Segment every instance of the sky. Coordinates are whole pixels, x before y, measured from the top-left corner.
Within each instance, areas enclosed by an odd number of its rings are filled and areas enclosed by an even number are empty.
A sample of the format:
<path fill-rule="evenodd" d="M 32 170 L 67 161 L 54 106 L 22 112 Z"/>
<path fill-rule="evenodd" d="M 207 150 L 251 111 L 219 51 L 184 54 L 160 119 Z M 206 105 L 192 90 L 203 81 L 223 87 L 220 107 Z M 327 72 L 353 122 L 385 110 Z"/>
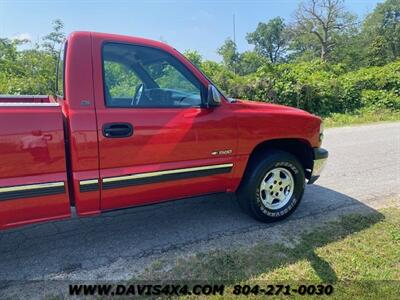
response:
<path fill-rule="evenodd" d="M 139 36 L 166 42 L 180 51 L 187 49 L 197 50 L 204 58 L 220 61 L 217 50 L 227 38 L 233 38 L 233 14 L 236 21 L 236 43 L 240 52 L 252 49 L 245 39 L 246 33 L 254 31 L 257 26 L 258 22 L 266 22 L 275 17 L 280 16 L 290 23 L 293 19 L 293 14 L 301 0 L 229 0 L 195 0 L 176 0 L 172 1 L 138 0 L 99 0 L 95 1 L 85 0 L 12 0 L 0 0 L 0 37 L 16 38 L 17 37 L 30 39 L 32 44 L 48 33 L 51 29 L 51 21 L 58 18 L 64 22 L 66 34 L 78 30 L 83 30 Z M 347 9 L 360 17 L 364 17 L 368 13 L 382 0 L 347 0 L 345 4 Z"/>

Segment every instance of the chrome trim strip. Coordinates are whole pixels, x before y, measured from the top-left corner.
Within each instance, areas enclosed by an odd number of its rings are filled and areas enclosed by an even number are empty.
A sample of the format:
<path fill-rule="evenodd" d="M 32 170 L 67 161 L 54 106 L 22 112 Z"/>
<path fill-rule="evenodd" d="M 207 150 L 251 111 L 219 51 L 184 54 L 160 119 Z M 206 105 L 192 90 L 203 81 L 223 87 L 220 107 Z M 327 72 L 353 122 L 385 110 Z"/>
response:
<path fill-rule="evenodd" d="M 15 102 L 17 103 L 9 102 L 0 103 L 0 107 L 56 107 L 60 106 L 59 103 L 50 102 L 48 103 L 33 103 L 25 102 L 21 103 Z"/>
<path fill-rule="evenodd" d="M 142 173 L 130 175 L 123 176 L 111 177 L 103 178 L 103 183 L 113 182 L 134 179 L 139 179 L 152 177 L 173 174 L 175 174 L 191 172 L 216 169 L 233 167 L 233 163 L 228 163 L 226 164 L 212 165 L 206 166 L 196 167 L 177 169 L 161 171 L 151 172 Z"/>
<path fill-rule="evenodd" d="M 27 185 L 23 185 L 4 187 L 0 187 L 0 194 L 2 193 L 20 191 L 37 190 L 41 189 L 57 187 L 64 187 L 64 182 L 54 182 L 50 183 L 32 184 Z"/>
<path fill-rule="evenodd" d="M 89 180 L 84 180 L 80 181 L 80 186 L 88 185 L 93 184 L 98 184 L 99 182 L 99 180 L 97 179 L 93 179 Z"/>
<path fill-rule="evenodd" d="M 99 183 L 99 179 L 89 179 L 85 180 L 81 180 L 79 183 L 79 191 L 82 192 L 87 192 L 98 191 L 100 186 Z"/>
<path fill-rule="evenodd" d="M 2 94 L 1 96 L 0 94 L 0 99 L 5 98 L 15 98 L 17 99 L 22 98 L 29 98 L 33 99 L 42 98 L 46 98 L 49 96 L 47 95 L 16 95 Z"/>

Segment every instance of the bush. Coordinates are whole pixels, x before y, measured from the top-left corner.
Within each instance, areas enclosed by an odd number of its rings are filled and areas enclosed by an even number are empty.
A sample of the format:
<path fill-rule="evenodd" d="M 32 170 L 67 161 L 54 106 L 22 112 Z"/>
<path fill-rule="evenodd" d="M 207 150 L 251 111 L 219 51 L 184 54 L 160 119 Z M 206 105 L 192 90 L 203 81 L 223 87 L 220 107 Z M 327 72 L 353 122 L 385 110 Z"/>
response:
<path fill-rule="evenodd" d="M 254 73 L 244 76 L 240 76 L 228 70 L 220 64 L 213 62 L 207 62 L 200 64 L 203 70 L 215 83 L 231 97 L 269 102 L 298 107 L 322 116 L 328 116 L 334 113 L 353 113 L 361 109 L 366 108 L 370 111 L 383 109 L 400 110 L 399 102 L 400 92 L 400 60 L 381 67 L 369 67 L 346 73 L 346 69 L 341 64 L 333 65 L 318 61 L 275 65 L 265 64 Z"/>
<path fill-rule="evenodd" d="M 382 109 L 396 110 L 400 110 L 400 96 L 395 94 L 393 91 L 377 90 L 363 90 L 361 94 L 361 101 L 364 107 L 374 111 Z"/>

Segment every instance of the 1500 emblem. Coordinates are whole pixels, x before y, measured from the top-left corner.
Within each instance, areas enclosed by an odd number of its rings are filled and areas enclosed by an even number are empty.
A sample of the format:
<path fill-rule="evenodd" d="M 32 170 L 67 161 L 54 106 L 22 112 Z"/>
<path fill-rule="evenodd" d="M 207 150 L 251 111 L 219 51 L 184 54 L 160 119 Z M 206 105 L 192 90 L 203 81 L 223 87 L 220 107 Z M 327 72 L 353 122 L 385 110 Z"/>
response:
<path fill-rule="evenodd" d="M 230 149 L 226 149 L 228 150 L 220 150 L 211 152 L 212 155 L 228 155 L 232 154 L 232 150 Z"/>

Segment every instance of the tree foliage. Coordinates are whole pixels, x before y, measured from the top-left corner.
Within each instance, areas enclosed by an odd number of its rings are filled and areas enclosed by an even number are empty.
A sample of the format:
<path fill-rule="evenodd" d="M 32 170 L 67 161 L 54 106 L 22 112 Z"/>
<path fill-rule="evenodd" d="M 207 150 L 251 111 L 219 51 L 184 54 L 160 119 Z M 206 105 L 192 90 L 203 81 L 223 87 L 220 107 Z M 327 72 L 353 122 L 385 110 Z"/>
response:
<path fill-rule="evenodd" d="M 63 31 L 64 26 L 63 22 L 59 19 L 55 19 L 52 24 L 52 28 L 53 30 L 43 38 L 42 43 L 42 47 L 44 51 L 50 54 L 57 59 L 60 51 L 60 48 L 65 39 L 65 34 Z"/>
<path fill-rule="evenodd" d="M 198 51 L 188 50 L 183 53 L 225 92 L 233 97 L 278 103 L 298 107 L 323 116 L 333 113 L 350 113 L 361 109 L 370 111 L 393 110 L 400 110 L 400 0 L 387 0 L 381 3 L 363 20 L 356 22 L 356 18 L 346 11 L 342 0 L 305 0 L 296 11 L 295 18 L 292 23 L 286 24 L 282 18 L 275 18 L 265 23 L 259 23 L 256 29 L 247 35 L 248 42 L 254 45 L 254 49 L 240 53 L 235 42 L 228 38 L 217 51 L 222 57 L 221 63 L 204 59 Z M 58 52 L 65 37 L 62 21 L 56 20 L 50 33 L 31 49 L 27 48 L 27 41 L 0 38 L 0 94 L 54 94 L 55 63 L 58 58 Z M 114 95 L 132 95 L 139 80 L 121 66 L 106 64 L 109 76 L 106 81 Z M 179 76 L 168 69 L 156 79 L 163 87 L 179 86 L 180 82 Z M 159 72 L 153 69 L 149 72 Z"/>
<path fill-rule="evenodd" d="M 226 67 L 234 72 L 236 72 L 236 68 L 239 61 L 239 54 L 237 50 L 237 47 L 234 41 L 230 39 L 226 39 L 223 45 L 218 49 L 218 54 L 222 55 L 223 62 Z"/>
<path fill-rule="evenodd" d="M 298 107 L 325 117 L 332 113 L 349 113 L 365 108 L 372 110 L 379 109 L 400 110 L 400 61 L 390 63 L 381 67 L 365 67 L 355 71 L 348 72 L 342 64 L 331 64 L 318 60 L 308 62 L 277 64 L 265 64 L 254 73 L 243 76 L 238 75 L 215 63 L 211 69 L 209 61 L 202 64 L 202 69 L 231 97 L 242 99 L 246 99 L 270 102 Z"/>
<path fill-rule="evenodd" d="M 296 19 L 293 27 L 294 37 L 299 36 L 309 43 L 312 42 L 319 45 L 319 51 L 321 60 L 328 61 L 329 55 L 337 44 L 335 38 L 354 23 L 354 17 L 344 9 L 343 0 L 309 0 L 301 4 L 296 12 Z"/>
<path fill-rule="evenodd" d="M 371 65 L 381 65 L 400 57 L 400 0 L 388 0 L 378 4 L 374 11 L 369 15 L 365 19 L 362 30 L 363 39 L 368 50 L 367 55 L 368 63 Z"/>
<path fill-rule="evenodd" d="M 268 58 L 271 63 L 276 63 L 283 58 L 285 53 L 288 40 L 289 36 L 284 21 L 281 17 L 277 17 L 272 19 L 267 23 L 260 22 L 257 27 L 255 31 L 247 34 L 246 38 L 249 43 L 255 45 L 255 51 L 260 54 Z"/>
<path fill-rule="evenodd" d="M 183 52 L 184 56 L 190 60 L 195 66 L 200 67 L 203 60 L 202 56 L 201 55 L 198 51 L 194 50 L 187 50 Z"/>
<path fill-rule="evenodd" d="M 4 38 L 0 39 L 0 94 L 55 94 L 56 66 L 58 58 L 58 51 L 65 37 L 62 31 L 63 25 L 61 21 L 57 20 L 54 23 L 53 31 L 43 38 L 42 44 L 36 45 L 33 49 L 19 50 L 20 46 L 25 44 L 29 41 L 23 40 L 12 40 Z"/>
<path fill-rule="evenodd" d="M 238 68 L 238 74 L 241 75 L 245 75 L 253 73 L 257 71 L 257 69 L 264 65 L 268 63 L 268 59 L 264 56 L 255 51 L 246 51 L 242 53 L 241 53 L 239 57 Z"/>

